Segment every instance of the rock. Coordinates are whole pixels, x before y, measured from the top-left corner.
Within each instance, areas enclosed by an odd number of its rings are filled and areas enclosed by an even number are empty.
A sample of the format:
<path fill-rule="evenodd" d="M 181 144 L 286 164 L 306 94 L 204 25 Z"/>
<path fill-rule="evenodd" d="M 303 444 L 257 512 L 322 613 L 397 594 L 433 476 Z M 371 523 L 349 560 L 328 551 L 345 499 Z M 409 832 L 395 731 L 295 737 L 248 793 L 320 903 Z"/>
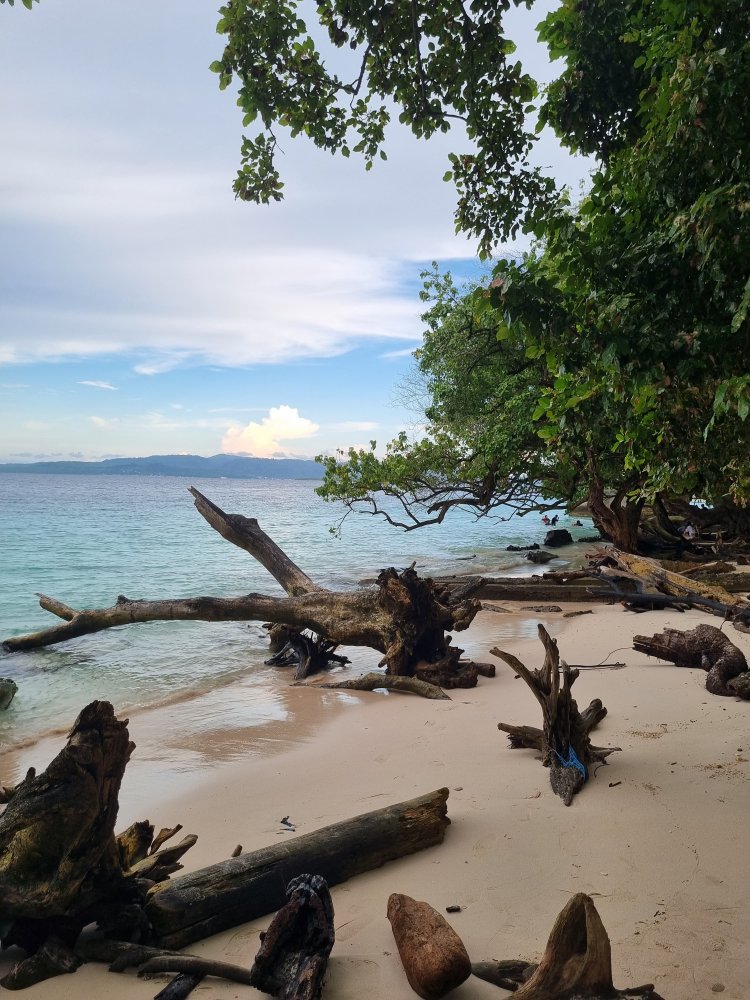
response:
<path fill-rule="evenodd" d="M 17 691 L 17 686 L 12 679 L 4 678 L 0 678 L 0 710 L 8 708 L 12 701 Z"/>
<path fill-rule="evenodd" d="M 563 528 L 554 528 L 547 532 L 543 545 L 551 547 L 558 547 L 574 543 L 573 539 L 569 531 Z"/>
<path fill-rule="evenodd" d="M 538 550 L 540 547 L 537 542 L 531 545 L 523 546 L 519 546 L 511 544 L 506 547 L 506 551 L 518 552 Z"/>
<path fill-rule="evenodd" d="M 471 973 L 471 963 L 467 952 L 460 938 L 440 913 L 428 904 L 405 895 L 394 893 L 389 897 L 387 912 L 405 972 L 412 989 L 424 1000 L 438 1000 L 465 981 Z"/>
<path fill-rule="evenodd" d="M 525 559 L 536 564 L 544 564 L 556 558 L 552 553 L 547 552 L 542 549 L 532 551 L 528 551 L 525 556 Z"/>

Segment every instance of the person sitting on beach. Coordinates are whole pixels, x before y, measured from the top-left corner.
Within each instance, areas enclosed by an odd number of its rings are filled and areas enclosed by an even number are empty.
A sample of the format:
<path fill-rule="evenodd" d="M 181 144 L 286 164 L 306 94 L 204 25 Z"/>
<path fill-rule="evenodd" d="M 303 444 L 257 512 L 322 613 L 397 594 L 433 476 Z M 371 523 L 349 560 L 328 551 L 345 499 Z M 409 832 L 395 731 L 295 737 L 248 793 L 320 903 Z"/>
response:
<path fill-rule="evenodd" d="M 680 530 L 683 538 L 687 541 L 692 541 L 696 539 L 698 535 L 697 529 L 692 522 L 688 521 Z"/>

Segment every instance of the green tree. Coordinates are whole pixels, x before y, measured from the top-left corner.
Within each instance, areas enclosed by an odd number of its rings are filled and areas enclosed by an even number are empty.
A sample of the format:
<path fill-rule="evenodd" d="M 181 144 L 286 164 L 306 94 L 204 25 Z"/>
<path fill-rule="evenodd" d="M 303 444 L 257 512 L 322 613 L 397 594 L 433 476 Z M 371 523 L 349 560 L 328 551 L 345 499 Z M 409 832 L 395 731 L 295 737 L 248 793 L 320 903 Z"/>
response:
<path fill-rule="evenodd" d="M 243 143 L 243 166 L 235 186 L 239 196 L 264 200 L 281 195 L 273 158 L 275 124 L 333 151 L 362 153 L 368 168 L 382 151 L 391 101 L 418 136 L 428 136 L 461 118 L 474 148 L 450 157 L 458 193 L 457 226 L 477 236 L 483 255 L 519 230 L 535 235 L 539 244 L 520 261 L 499 261 L 488 293 L 474 295 L 475 326 L 495 326 L 497 336 L 536 363 L 529 392 L 536 397 L 533 412 L 547 467 L 585 470 L 591 499 L 610 536 L 628 548 L 644 498 L 676 494 L 746 503 L 750 494 L 746 460 L 750 381 L 747 371 L 750 294 L 750 112 L 744 96 L 750 84 L 750 7 L 741 0 L 585 0 L 562 0 L 538 28 L 552 56 L 563 58 L 561 73 L 543 95 L 523 71 L 501 24 L 511 3 L 405 0 L 353 5 L 343 0 L 325 0 L 317 12 L 331 48 L 325 57 L 292 4 L 247 1 L 225 5 L 219 29 L 229 35 L 225 56 L 214 66 L 224 86 L 236 75 L 246 123 L 259 119 L 262 132 Z M 401 437 L 388 458 L 425 476 L 427 466 L 440 467 L 447 487 L 453 467 L 473 474 L 453 484 L 480 483 L 477 452 L 488 467 L 491 449 L 467 447 L 468 438 L 442 404 L 438 377 L 432 382 L 431 441 L 409 451 Z M 530 111 L 554 130 L 564 145 L 597 158 L 589 193 L 573 207 L 549 178 L 528 165 L 534 137 L 526 125 Z M 353 49 L 359 67 L 349 82 L 329 68 L 331 50 Z M 627 491 L 614 513 L 604 502 L 605 491 Z M 494 419 L 480 405 L 473 414 L 480 422 Z"/>

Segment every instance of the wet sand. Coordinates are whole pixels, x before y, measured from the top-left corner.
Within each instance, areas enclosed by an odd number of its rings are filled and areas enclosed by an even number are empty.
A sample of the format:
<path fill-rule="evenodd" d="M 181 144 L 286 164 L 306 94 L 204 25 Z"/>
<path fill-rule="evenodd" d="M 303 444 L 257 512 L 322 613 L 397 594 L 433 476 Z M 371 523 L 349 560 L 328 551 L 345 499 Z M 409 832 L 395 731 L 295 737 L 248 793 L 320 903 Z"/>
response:
<path fill-rule="evenodd" d="M 390 1000 L 411 995 L 384 912 L 390 892 L 405 892 L 438 908 L 459 904 L 462 912 L 447 916 L 474 959 L 539 957 L 556 915 L 573 892 L 591 893 L 611 938 L 615 985 L 623 987 L 652 981 L 667 1000 L 715 996 L 744 1000 L 750 978 L 750 910 L 745 902 L 750 860 L 744 848 L 750 773 L 750 704 L 706 693 L 703 672 L 650 661 L 630 649 L 632 635 L 719 621 L 697 612 L 630 614 L 618 607 L 592 606 L 593 614 L 565 620 L 557 613 L 533 617 L 513 604 L 509 615 L 486 610 L 455 640 L 475 658 L 490 661 L 489 648 L 500 644 L 532 667 L 542 664 L 542 647 L 535 635 L 536 620 L 550 625 L 568 662 L 625 661 L 624 669 L 583 669 L 574 691 L 581 706 L 599 696 L 610 711 L 596 731 L 595 743 L 621 747 L 568 808 L 550 790 L 547 773 L 529 751 L 510 751 L 498 721 L 540 725 L 539 708 L 527 687 L 497 660 L 498 676 L 440 703 L 399 695 L 337 693 L 291 687 L 282 694 L 277 717 L 245 729 L 240 721 L 186 738 L 185 719 L 170 721 L 171 706 L 132 718 L 130 729 L 137 748 L 125 776 L 118 829 L 146 816 L 158 827 L 180 822 L 200 839 L 185 859 L 188 870 L 228 857 L 238 843 L 247 851 L 293 836 L 279 821 L 289 815 L 298 834 L 447 785 L 451 823 L 443 844 L 333 888 L 337 938 L 329 967 L 327 1000 Z M 33 988 L 33 997 L 72 1000 L 81 996 L 128 999 L 153 996 L 160 986 L 91 966 Z M 190 951 L 249 966 L 270 916 L 192 946 Z M 193 995 L 208 998 L 263 996 L 250 988 L 206 980 Z M 450 995 L 465 1000 L 506 996 L 505 992 L 472 978 Z M 23 761 L 44 766 L 60 744 L 52 740 L 38 747 L 45 759 Z M 731 639 L 750 655 L 750 637 L 731 630 Z"/>

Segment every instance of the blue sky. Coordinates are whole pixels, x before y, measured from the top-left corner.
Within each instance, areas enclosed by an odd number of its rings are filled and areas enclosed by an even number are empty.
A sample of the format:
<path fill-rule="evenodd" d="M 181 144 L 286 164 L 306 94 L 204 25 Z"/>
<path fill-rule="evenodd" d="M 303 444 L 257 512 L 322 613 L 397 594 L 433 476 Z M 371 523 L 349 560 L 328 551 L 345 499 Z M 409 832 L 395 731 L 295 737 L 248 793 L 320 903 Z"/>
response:
<path fill-rule="evenodd" d="M 225 451 L 303 456 L 389 438 L 417 417 L 400 405 L 398 391 L 420 338 L 419 273 L 433 258 L 467 276 L 477 272 L 473 243 L 453 233 L 454 190 L 442 181 L 449 149 L 461 148 L 461 137 L 450 136 L 425 144 L 394 128 L 387 161 L 366 174 L 359 163 L 331 157 L 300 141 L 282 141 L 286 200 L 270 207 L 237 203 L 230 189 L 239 155 L 242 122 L 230 93 L 221 93 L 208 66 L 221 52 L 222 40 L 215 32 L 218 3 L 195 0 L 69 0 L 64 4 L 43 0 L 30 13 L 21 5 L 0 7 L 0 379 L 0 462 L 188 452 L 207 455 Z M 548 142 L 541 152 L 558 176 L 574 185 L 586 170 Z M 545 7 L 538 3 L 522 27 L 530 72 L 542 77 L 550 72 L 529 41 Z"/>

